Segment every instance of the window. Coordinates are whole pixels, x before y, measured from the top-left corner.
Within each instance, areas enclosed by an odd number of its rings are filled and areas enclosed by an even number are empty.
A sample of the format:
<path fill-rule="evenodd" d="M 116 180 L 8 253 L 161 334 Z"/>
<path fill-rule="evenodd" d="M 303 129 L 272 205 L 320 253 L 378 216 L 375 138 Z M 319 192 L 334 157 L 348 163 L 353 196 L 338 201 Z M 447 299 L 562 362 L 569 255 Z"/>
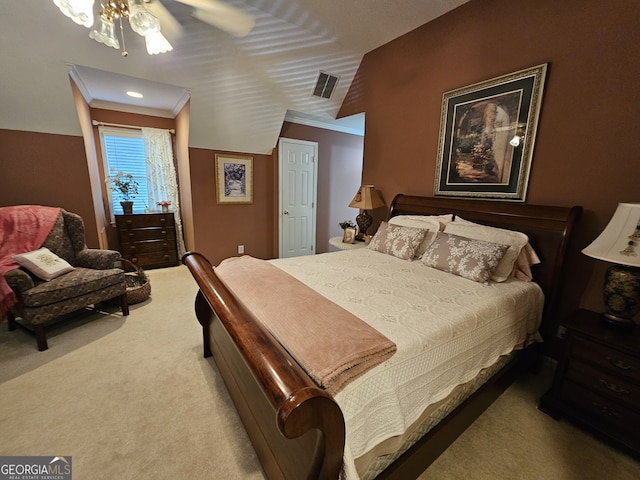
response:
<path fill-rule="evenodd" d="M 124 129 L 109 127 L 100 127 L 100 134 L 109 202 L 110 202 L 111 220 L 114 221 L 114 214 L 122 212 L 120 203 L 123 199 L 120 193 L 111 189 L 112 180 L 119 171 L 132 174 L 134 178 L 139 184 L 138 193 L 133 199 L 133 213 L 142 213 L 149 208 L 148 201 L 147 164 L 145 158 L 145 147 L 141 132 L 136 130 Z"/>

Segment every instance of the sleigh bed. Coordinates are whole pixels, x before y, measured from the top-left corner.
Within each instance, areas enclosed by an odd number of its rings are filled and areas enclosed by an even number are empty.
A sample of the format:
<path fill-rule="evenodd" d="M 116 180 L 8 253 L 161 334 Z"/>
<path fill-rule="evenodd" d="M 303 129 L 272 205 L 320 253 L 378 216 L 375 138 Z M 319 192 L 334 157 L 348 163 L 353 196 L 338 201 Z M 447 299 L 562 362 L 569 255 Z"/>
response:
<path fill-rule="evenodd" d="M 368 404 L 353 415 L 353 403 L 365 402 L 376 394 L 371 389 L 375 378 L 404 358 L 400 352 L 384 357 L 374 366 L 340 391 L 322 384 L 314 374 L 295 360 L 295 349 L 276 340 L 273 328 L 255 320 L 256 315 L 250 312 L 250 294 L 236 299 L 222 276 L 224 262 L 216 269 L 199 253 L 187 253 L 183 258 L 199 286 L 195 307 L 197 317 L 203 329 L 204 356 L 213 356 L 268 478 L 273 479 L 416 478 L 476 419 L 539 354 L 540 347 L 533 337 L 552 338 L 557 329 L 556 311 L 562 279 L 563 262 L 572 228 L 581 212 L 581 207 L 536 206 L 485 201 L 396 195 L 391 205 L 389 219 L 447 215 L 459 220 L 524 233 L 541 262 L 530 267 L 534 282 L 524 282 L 511 278 L 499 285 L 492 282 L 479 283 L 456 277 L 451 285 L 442 282 L 454 274 L 435 271 L 423 283 L 442 284 L 449 291 L 475 298 L 485 292 L 505 291 L 524 316 L 539 317 L 533 332 L 526 333 L 527 340 L 506 351 L 499 350 L 497 358 L 474 364 L 474 370 L 457 375 L 465 380 L 440 390 L 444 393 L 427 401 L 400 434 L 379 419 Z M 398 276 L 409 278 L 431 269 L 416 258 L 411 261 L 394 258 L 363 249 L 315 255 L 315 263 L 296 265 L 297 260 L 287 259 L 273 261 L 274 266 L 312 284 L 321 269 L 335 269 L 336 275 L 348 275 L 340 289 L 331 281 L 319 279 L 314 287 L 324 296 L 323 285 L 330 290 L 341 290 L 359 282 L 353 291 L 362 289 L 364 283 L 384 282 L 386 278 Z M 365 264 L 377 254 L 383 259 L 379 279 L 342 272 L 342 264 Z M 371 425 L 390 433 L 385 436 L 375 432 L 361 441 L 365 443 L 375 437 L 375 444 L 352 450 L 357 438 Z M 335 303 L 364 303 L 343 291 Z M 538 313 L 517 296 L 522 294 L 540 304 Z M 400 273 L 383 270 L 394 262 L 400 262 Z M 429 305 L 415 301 L 414 310 L 430 310 Z M 413 300 L 426 295 L 421 290 L 400 295 L 414 295 Z M 501 313 L 506 307 L 490 304 L 488 308 Z M 381 325 L 392 324 L 381 312 Z M 370 388 L 368 392 L 355 394 L 357 388 Z M 376 295 L 388 293 L 378 286 Z M 445 308 L 446 299 L 434 309 Z M 484 344 L 492 342 L 492 337 L 483 339 Z M 472 311 L 472 318 L 483 318 Z M 395 393 L 400 400 L 404 394 Z"/>

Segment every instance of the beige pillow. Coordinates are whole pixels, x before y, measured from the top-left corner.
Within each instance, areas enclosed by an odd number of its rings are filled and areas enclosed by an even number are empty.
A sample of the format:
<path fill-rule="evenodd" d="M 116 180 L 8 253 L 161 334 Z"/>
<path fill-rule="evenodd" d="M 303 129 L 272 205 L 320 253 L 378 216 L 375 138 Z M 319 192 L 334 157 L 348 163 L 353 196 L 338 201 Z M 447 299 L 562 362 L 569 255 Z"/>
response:
<path fill-rule="evenodd" d="M 393 225 L 391 225 L 386 222 L 382 222 L 379 228 L 369 244 L 368 248 L 382 253 L 389 254 L 402 259 L 409 260 L 413 258 L 416 250 L 424 238 L 427 231 L 426 229 Z"/>
<path fill-rule="evenodd" d="M 427 266 L 463 277 L 478 282 L 484 283 L 488 282 L 509 246 L 462 237 L 442 232 L 438 232 L 435 239 L 420 261 Z"/>
<path fill-rule="evenodd" d="M 511 276 L 516 261 L 522 248 L 528 243 L 528 237 L 524 233 L 482 225 L 466 221 L 456 216 L 456 219 L 445 227 L 445 232 L 460 236 L 510 246 L 492 276 L 491 280 L 498 282 L 502 282 Z"/>
<path fill-rule="evenodd" d="M 521 250 L 514 265 L 511 275 L 523 281 L 529 281 L 533 280 L 532 272 L 530 267 L 537 264 L 541 263 L 541 262 L 537 254 L 531 245 L 528 242 Z"/>
<path fill-rule="evenodd" d="M 18 255 L 12 257 L 14 261 L 38 277 L 44 280 L 48 281 L 75 269 L 69 263 L 52 252 L 47 247 L 43 247 L 37 250 Z"/>
<path fill-rule="evenodd" d="M 438 219 L 424 216 L 402 215 L 390 218 L 388 222 L 391 225 L 403 226 L 424 229 L 428 230 L 425 234 L 424 238 L 416 249 L 414 256 L 416 258 L 420 258 L 435 238 L 436 233 L 440 230 L 441 225 Z"/>

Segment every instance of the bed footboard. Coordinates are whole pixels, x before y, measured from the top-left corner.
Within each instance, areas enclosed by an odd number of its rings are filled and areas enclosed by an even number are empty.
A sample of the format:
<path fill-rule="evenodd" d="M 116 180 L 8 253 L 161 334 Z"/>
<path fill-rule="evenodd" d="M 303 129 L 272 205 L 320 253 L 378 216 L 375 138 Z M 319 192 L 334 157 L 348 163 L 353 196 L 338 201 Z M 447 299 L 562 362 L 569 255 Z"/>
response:
<path fill-rule="evenodd" d="M 316 385 L 294 360 L 266 330 L 252 320 L 216 276 L 212 267 L 205 257 L 197 253 L 187 253 L 181 261 L 188 266 L 200 289 L 197 295 L 195 309 L 198 320 L 203 330 L 204 356 L 212 356 L 223 378 L 267 476 L 270 479 L 337 479 L 342 468 L 345 438 L 344 420 L 339 407 L 332 397 Z"/>

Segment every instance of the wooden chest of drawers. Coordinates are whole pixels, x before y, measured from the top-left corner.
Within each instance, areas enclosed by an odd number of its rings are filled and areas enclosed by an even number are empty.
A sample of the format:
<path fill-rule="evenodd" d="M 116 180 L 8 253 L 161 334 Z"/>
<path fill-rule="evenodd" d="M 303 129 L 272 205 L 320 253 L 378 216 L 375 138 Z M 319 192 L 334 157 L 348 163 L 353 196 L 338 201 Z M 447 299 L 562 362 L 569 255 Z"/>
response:
<path fill-rule="evenodd" d="M 558 367 L 552 388 L 541 400 L 540 409 L 555 417 L 564 417 L 573 420 L 604 438 L 628 453 L 640 458 L 640 379 L 640 332 L 637 327 L 633 329 L 619 328 L 605 323 L 597 313 L 579 309 L 564 325 L 567 329 L 566 346 Z"/>
<path fill-rule="evenodd" d="M 125 258 L 142 268 L 155 268 L 179 265 L 179 260 L 177 250 L 175 225 L 173 213 L 152 213 L 146 214 L 115 215 L 121 254 Z"/>

